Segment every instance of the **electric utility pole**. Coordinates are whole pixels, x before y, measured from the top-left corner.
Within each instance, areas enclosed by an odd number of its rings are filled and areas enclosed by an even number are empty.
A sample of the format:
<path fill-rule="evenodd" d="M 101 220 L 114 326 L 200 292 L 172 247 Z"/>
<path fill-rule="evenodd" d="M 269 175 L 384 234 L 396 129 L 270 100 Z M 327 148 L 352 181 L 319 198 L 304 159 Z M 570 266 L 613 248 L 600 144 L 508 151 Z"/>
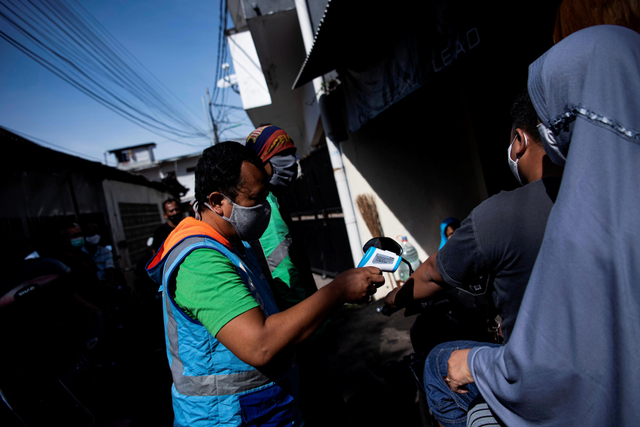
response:
<path fill-rule="evenodd" d="M 204 97 L 201 97 L 204 111 L 207 118 L 208 128 L 210 133 L 211 143 L 213 145 L 215 145 L 213 133 L 213 130 L 210 116 L 207 110 L 205 102 Z"/>
<path fill-rule="evenodd" d="M 214 145 L 218 144 L 219 140 L 218 135 L 218 128 L 215 120 L 213 116 L 212 107 L 212 105 L 208 88 L 206 90 L 208 103 L 209 107 L 209 111 L 210 119 L 212 124 L 213 130 L 214 139 L 213 144 Z"/>

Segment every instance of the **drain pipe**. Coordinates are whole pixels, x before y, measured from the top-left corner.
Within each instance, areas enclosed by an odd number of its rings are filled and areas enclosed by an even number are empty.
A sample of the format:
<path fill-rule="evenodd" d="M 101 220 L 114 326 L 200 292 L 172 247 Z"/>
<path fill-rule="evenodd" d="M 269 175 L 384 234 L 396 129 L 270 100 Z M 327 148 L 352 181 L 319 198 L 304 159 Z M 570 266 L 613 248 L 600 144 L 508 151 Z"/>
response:
<path fill-rule="evenodd" d="M 334 144 L 327 136 L 326 140 L 334 173 L 334 177 L 340 200 L 343 212 L 345 224 L 349 240 L 354 266 L 357 266 L 363 255 L 362 248 L 362 244 L 361 240 L 350 190 L 344 166 L 341 149 L 339 144 Z"/>
<path fill-rule="evenodd" d="M 325 137 L 339 197 L 344 216 L 344 220 L 350 245 L 354 266 L 356 266 L 362 257 L 362 245 L 353 203 L 346 173 L 344 166 L 343 155 L 339 142 L 335 143 L 325 134 Z M 314 31 L 306 0 L 294 0 L 304 44 L 307 54 L 310 52 L 314 41 Z M 319 105 L 319 99 L 323 92 L 322 83 L 322 77 L 318 77 L 313 80 L 314 92 L 316 96 L 317 105 Z"/>

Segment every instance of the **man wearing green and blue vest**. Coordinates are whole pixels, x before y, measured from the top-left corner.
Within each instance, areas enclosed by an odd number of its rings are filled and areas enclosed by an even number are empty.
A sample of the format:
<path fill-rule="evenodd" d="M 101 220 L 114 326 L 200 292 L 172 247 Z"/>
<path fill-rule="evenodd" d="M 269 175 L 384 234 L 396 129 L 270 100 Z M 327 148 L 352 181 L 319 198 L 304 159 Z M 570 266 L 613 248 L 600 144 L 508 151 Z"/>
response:
<path fill-rule="evenodd" d="M 242 242 L 259 239 L 268 224 L 270 213 L 266 172 L 259 158 L 249 149 L 234 142 L 225 142 L 205 150 L 196 168 L 196 202 L 193 207 L 199 219 L 185 218 L 173 231 L 147 266 L 150 276 L 161 285 L 164 303 L 164 317 L 167 354 L 173 378 L 172 394 L 175 426 L 248 425 L 302 425 L 295 402 L 296 374 L 291 355 L 293 346 L 307 338 L 324 320 L 329 311 L 345 302 L 363 302 L 385 281 L 378 268 L 351 269 L 341 274 L 331 283 L 300 303 L 282 312 L 276 307 L 273 295 L 248 244 Z"/>
<path fill-rule="evenodd" d="M 282 310 L 289 308 L 311 295 L 317 290 L 304 245 L 293 237 L 290 229 L 291 219 L 289 214 L 282 204 L 280 198 L 282 194 L 293 182 L 297 176 L 298 166 L 296 159 L 296 148 L 290 136 L 281 128 L 271 125 L 256 128 L 247 138 L 246 145 L 260 157 L 269 178 L 269 193 L 267 200 L 271 208 L 271 216 L 268 226 L 259 240 L 249 242 L 260 262 L 262 269 L 270 284 L 278 307 Z"/>
<path fill-rule="evenodd" d="M 262 161 L 269 178 L 269 193 L 267 200 L 271 209 L 271 216 L 268 226 L 259 240 L 249 242 L 260 263 L 262 270 L 268 281 L 279 309 L 284 310 L 293 306 L 317 291 L 302 236 L 292 233 L 293 223 L 289 213 L 282 203 L 282 197 L 297 177 L 298 167 L 294 142 L 284 130 L 271 124 L 255 129 L 246 139 L 246 146 L 256 153 Z M 300 378 L 299 401 L 303 417 L 309 427 L 332 425 L 338 427 L 346 423 L 345 405 L 341 390 L 335 387 L 336 379 L 327 356 L 337 350 L 335 340 L 326 331 L 327 322 L 319 328 L 312 337 L 295 349 Z"/>

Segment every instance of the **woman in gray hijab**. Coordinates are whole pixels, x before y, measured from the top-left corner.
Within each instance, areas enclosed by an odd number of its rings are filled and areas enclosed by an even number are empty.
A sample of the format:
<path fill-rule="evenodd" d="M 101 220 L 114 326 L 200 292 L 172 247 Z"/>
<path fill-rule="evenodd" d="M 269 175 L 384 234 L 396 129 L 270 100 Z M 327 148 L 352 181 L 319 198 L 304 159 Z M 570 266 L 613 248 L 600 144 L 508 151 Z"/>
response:
<path fill-rule="evenodd" d="M 541 122 L 539 128 L 547 153 L 555 163 L 566 165 L 558 197 L 548 221 L 544 240 L 526 291 L 510 341 L 505 347 L 455 351 L 449 360 L 447 380 L 454 391 L 465 392 L 459 387 L 474 381 L 491 409 L 507 426 L 637 426 L 640 422 L 640 207 L 640 34 L 626 28 L 614 26 L 595 26 L 576 32 L 552 48 L 529 67 L 528 89 Z"/>

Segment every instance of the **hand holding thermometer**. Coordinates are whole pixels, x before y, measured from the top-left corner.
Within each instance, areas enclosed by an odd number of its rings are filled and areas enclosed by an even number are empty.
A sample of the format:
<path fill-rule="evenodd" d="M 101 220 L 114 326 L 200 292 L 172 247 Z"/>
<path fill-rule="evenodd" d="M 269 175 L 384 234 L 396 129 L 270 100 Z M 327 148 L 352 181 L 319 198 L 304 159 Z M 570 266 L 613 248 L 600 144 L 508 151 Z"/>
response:
<path fill-rule="evenodd" d="M 373 266 L 378 268 L 382 271 L 392 273 L 397 270 L 401 262 L 405 262 L 409 269 L 409 274 L 413 275 L 413 269 L 410 263 L 401 257 L 403 249 L 398 243 L 391 239 L 386 237 L 374 237 L 367 242 L 363 248 L 365 255 L 358 265 L 358 267 Z M 385 315 L 389 316 L 400 308 L 384 306 L 376 308 L 376 311 Z"/>
<path fill-rule="evenodd" d="M 358 267 L 362 267 L 371 266 L 379 268 L 382 272 L 395 272 L 398 268 L 402 259 L 401 256 L 395 253 L 371 246 L 367 250 L 364 256 L 358 265 Z"/>

